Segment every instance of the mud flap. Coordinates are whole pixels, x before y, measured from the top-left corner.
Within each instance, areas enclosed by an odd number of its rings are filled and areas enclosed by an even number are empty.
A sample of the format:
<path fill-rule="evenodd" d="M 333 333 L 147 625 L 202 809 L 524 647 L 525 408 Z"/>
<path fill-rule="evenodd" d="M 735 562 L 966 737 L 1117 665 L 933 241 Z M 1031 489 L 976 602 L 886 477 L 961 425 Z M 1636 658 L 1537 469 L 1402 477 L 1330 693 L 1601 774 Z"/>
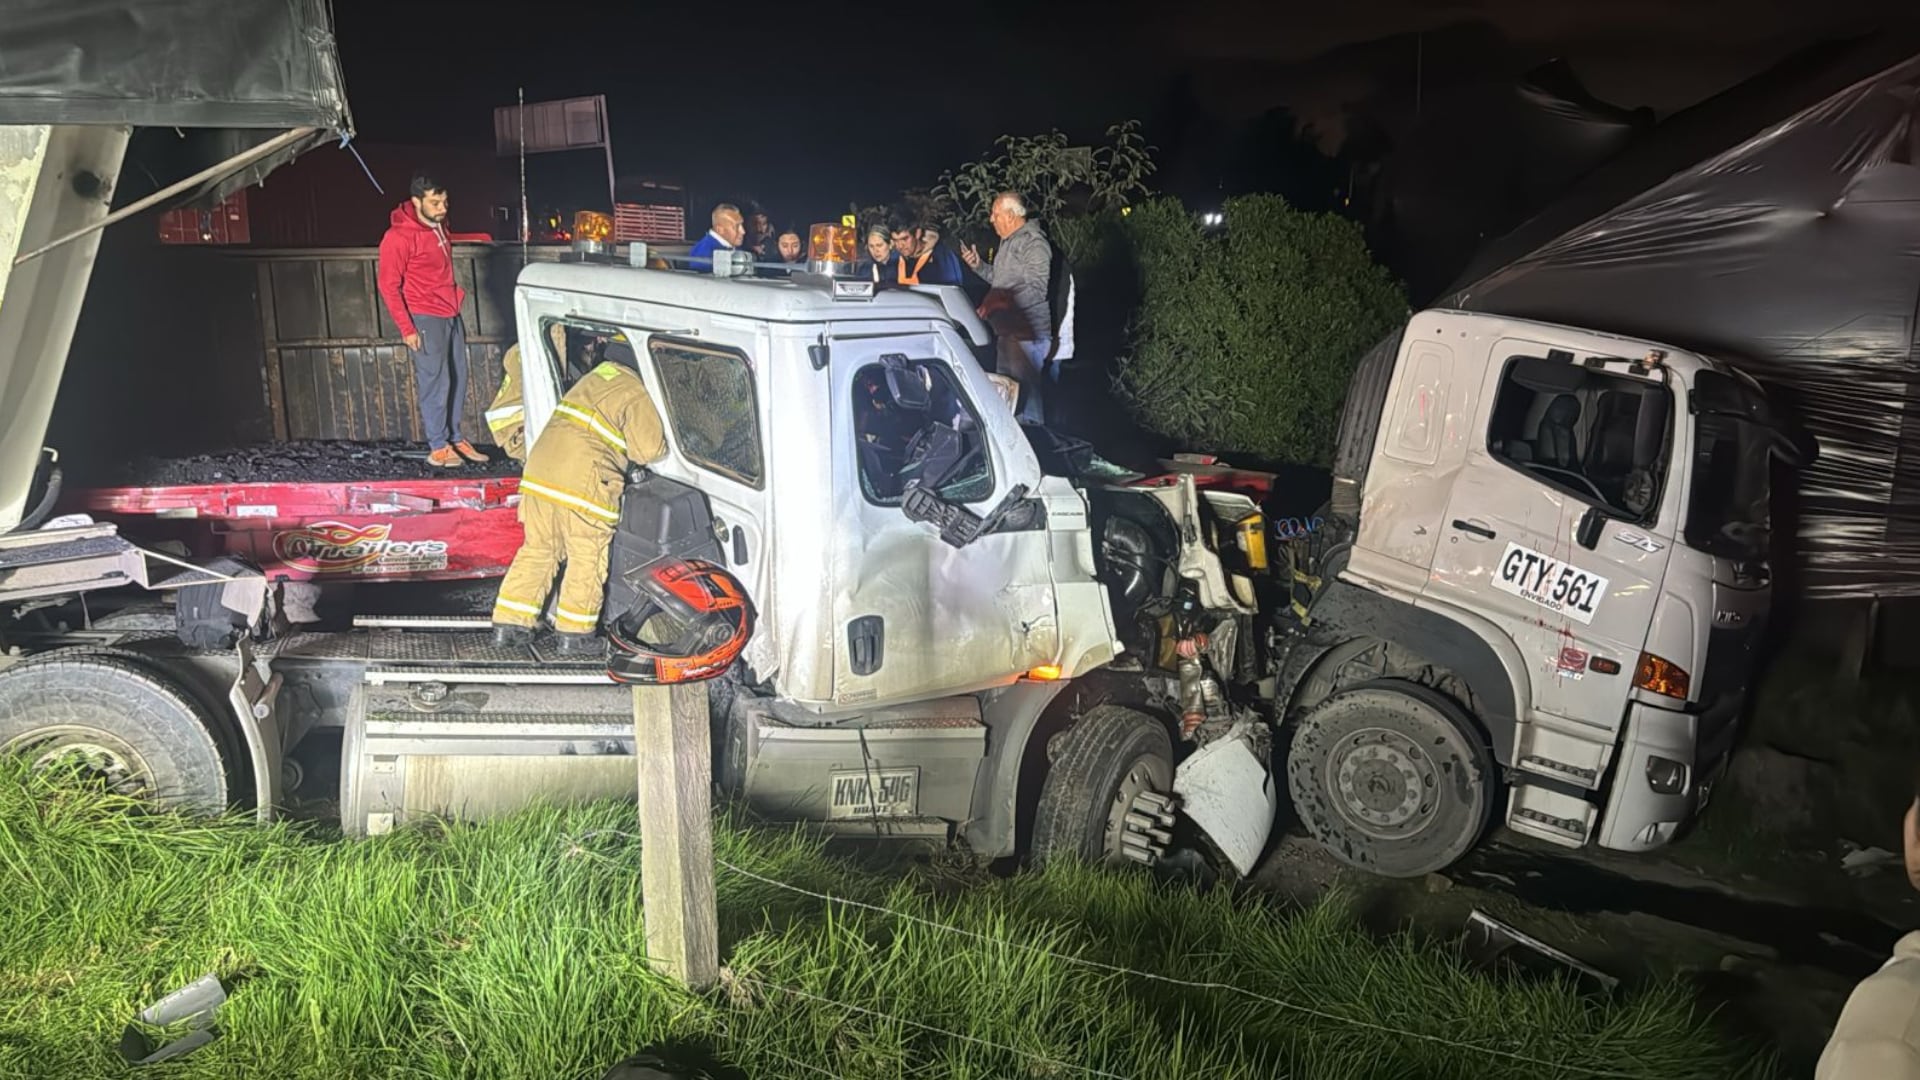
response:
<path fill-rule="evenodd" d="M 1265 849 L 1278 813 L 1278 788 L 1272 775 L 1255 750 L 1250 725 L 1241 725 L 1225 736 L 1207 744 L 1185 759 L 1175 770 L 1174 790 L 1181 798 L 1183 811 L 1215 843 L 1243 877 L 1251 873 Z"/>

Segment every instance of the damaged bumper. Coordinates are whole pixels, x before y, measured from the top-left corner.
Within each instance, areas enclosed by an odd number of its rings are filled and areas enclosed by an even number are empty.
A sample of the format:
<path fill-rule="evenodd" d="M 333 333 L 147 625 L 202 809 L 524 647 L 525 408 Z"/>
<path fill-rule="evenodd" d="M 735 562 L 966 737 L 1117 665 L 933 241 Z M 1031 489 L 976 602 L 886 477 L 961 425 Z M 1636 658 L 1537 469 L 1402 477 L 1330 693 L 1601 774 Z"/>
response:
<path fill-rule="evenodd" d="M 1703 804 L 1706 791 L 1724 763 L 1737 727 L 1729 718 L 1667 710 L 1634 702 L 1630 707 L 1614 780 L 1595 841 L 1604 848 L 1632 852 L 1646 852 L 1669 843 Z M 1702 730 L 1713 733 L 1707 742 L 1700 741 Z"/>

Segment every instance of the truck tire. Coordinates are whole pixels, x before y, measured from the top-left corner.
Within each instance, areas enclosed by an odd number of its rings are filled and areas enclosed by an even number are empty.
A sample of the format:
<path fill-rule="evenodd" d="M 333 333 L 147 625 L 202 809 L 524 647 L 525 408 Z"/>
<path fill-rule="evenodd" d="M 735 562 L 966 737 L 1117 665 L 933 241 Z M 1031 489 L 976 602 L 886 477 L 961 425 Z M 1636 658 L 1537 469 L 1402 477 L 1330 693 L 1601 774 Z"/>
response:
<path fill-rule="evenodd" d="M 1120 841 L 1125 814 L 1140 790 L 1171 793 L 1173 772 L 1171 740 L 1164 725 L 1144 713 L 1112 704 L 1092 707 L 1050 744 L 1051 763 L 1041 789 L 1032 837 L 1031 858 L 1036 866 L 1057 859 L 1118 865 L 1125 863 Z"/>
<path fill-rule="evenodd" d="M 1336 693 L 1307 711 L 1296 726 L 1287 765 L 1290 794 L 1298 816 L 1314 838 L 1347 864 L 1387 877 L 1417 877 L 1443 869 L 1464 855 L 1486 830 L 1494 799 L 1493 771 L 1486 749 L 1466 713 L 1445 695 L 1411 682 L 1373 681 Z"/>
<path fill-rule="evenodd" d="M 0 754 L 22 755 L 41 768 L 72 761 L 99 776 L 114 791 L 151 800 L 164 808 L 205 816 L 225 812 L 234 794 L 229 762 L 212 719 L 192 695 L 145 666 L 124 657 L 83 652 L 40 658 L 0 671 Z"/>

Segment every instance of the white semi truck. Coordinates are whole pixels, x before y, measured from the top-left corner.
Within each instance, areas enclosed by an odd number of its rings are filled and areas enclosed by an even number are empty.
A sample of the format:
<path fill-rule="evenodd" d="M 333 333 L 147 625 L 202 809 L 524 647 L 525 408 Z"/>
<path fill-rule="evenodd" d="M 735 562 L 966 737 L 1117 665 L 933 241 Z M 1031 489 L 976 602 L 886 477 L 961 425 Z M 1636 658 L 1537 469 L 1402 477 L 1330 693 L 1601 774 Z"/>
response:
<path fill-rule="evenodd" d="M 961 843 L 978 855 L 1156 861 L 1196 827 L 1243 872 L 1261 855 L 1286 790 L 1304 827 L 1345 861 L 1388 875 L 1421 875 L 1458 859 L 1495 821 L 1557 843 L 1643 851 L 1667 842 L 1697 809 L 1731 745 L 1767 604 L 1768 460 L 1790 448 L 1754 384 L 1711 357 L 1596 332 L 1450 311 L 1423 312 L 1358 366 L 1343 422 L 1333 504 L 1311 538 L 1283 540 L 1265 520 L 1270 478 L 1188 462 L 1155 477 L 1118 478 L 1081 447 L 1016 421 L 1001 381 L 981 369 L 988 334 L 956 289 L 866 291 L 821 274 L 768 281 L 584 262 L 527 266 L 514 291 L 530 439 L 552 416 L 569 363 L 552 342 L 624 335 L 666 421 L 668 455 L 628 487 L 606 615 L 632 598 L 626 576 L 660 555 L 702 556 L 733 571 L 757 607 L 757 629 L 736 672 L 712 684 L 718 779 L 760 813 L 851 832 Z M 316 730 L 342 730 L 341 818 L 349 833 L 381 832 L 422 814 L 482 815 L 544 798 L 633 792 L 629 697 L 597 663 L 490 643 L 485 616 L 375 617 L 332 629 L 291 624 L 279 584 L 232 560 L 199 570 L 161 562 L 107 525 L 31 529 L 40 442 L 88 276 L 90 238 L 15 263 L 16 257 L 104 216 L 125 143 L 124 127 L 0 124 L 0 349 L 5 366 L 0 463 L 0 751 L 91 768 L 111 783 L 195 811 L 283 805 L 289 751 Z M 170 607 L 115 606 L 157 591 Z"/>

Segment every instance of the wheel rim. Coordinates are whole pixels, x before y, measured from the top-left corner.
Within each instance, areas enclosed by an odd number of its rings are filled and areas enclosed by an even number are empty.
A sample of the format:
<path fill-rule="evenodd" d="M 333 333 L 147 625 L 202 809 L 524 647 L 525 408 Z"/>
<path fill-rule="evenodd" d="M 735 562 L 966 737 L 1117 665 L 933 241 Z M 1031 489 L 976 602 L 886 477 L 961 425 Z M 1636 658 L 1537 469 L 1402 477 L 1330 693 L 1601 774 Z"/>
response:
<path fill-rule="evenodd" d="M 1139 795 L 1144 792 L 1165 793 L 1171 786 L 1171 772 L 1169 764 L 1155 754 L 1144 754 L 1132 760 L 1116 787 L 1114 797 L 1109 807 L 1102 842 L 1101 859 L 1106 862 L 1120 865 L 1126 861 L 1122 848 L 1122 837 L 1126 829 L 1125 818 Z"/>
<path fill-rule="evenodd" d="M 1350 824 L 1367 835 L 1386 840 L 1403 839 L 1423 831 L 1436 815 L 1440 794 L 1435 765 L 1425 749 L 1400 732 L 1381 728 L 1366 728 L 1352 732 L 1335 744 L 1328 759 L 1335 805 Z"/>
<path fill-rule="evenodd" d="M 138 796 L 150 794 L 155 786 L 152 769 L 141 755 L 122 739 L 99 729 L 68 725 L 58 725 L 29 731 L 0 747 L 0 754 L 17 754 L 28 759 L 32 770 L 37 772 L 72 769 L 82 776 L 98 779 L 109 790 L 119 795 Z"/>

